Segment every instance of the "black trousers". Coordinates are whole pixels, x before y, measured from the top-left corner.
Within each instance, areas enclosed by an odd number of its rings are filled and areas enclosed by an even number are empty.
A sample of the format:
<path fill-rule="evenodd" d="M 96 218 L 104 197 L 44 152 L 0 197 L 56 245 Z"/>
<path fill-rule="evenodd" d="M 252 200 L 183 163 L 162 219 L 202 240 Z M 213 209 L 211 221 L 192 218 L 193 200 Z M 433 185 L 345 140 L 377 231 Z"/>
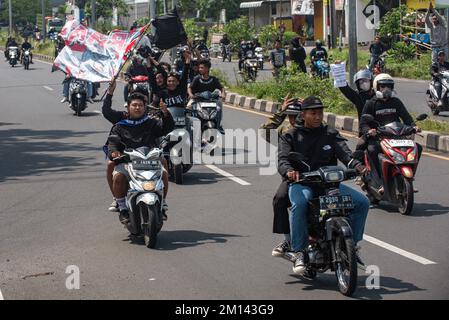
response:
<path fill-rule="evenodd" d="M 273 233 L 282 234 L 290 234 L 290 227 L 289 220 L 288 209 L 291 205 L 288 194 L 289 182 L 284 180 L 280 185 L 273 199 L 273 209 L 274 213 L 273 224 Z"/>

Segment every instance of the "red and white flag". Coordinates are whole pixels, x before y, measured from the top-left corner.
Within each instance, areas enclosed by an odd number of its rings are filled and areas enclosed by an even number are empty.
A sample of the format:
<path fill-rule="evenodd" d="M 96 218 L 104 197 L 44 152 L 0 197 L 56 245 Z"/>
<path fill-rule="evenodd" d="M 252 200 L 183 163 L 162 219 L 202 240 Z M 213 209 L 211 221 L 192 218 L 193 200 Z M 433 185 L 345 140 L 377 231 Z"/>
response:
<path fill-rule="evenodd" d="M 67 74 L 71 74 L 75 78 L 93 82 L 108 82 L 118 73 L 122 65 L 125 63 L 128 52 L 133 49 L 136 43 L 144 33 L 146 26 L 131 32 L 118 30 L 107 35 L 102 34 L 92 29 L 87 27 L 75 20 L 69 20 L 61 31 L 61 35 L 64 40 L 66 45 L 61 51 L 54 62 L 54 66 Z"/>

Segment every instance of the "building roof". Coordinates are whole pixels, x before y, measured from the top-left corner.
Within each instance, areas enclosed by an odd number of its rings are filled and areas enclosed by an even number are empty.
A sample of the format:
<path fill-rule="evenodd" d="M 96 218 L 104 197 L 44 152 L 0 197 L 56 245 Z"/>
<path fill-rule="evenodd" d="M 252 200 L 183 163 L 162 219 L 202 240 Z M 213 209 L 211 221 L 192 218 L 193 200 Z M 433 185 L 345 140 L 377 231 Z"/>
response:
<path fill-rule="evenodd" d="M 240 7 L 241 9 L 252 8 L 256 8 L 261 7 L 264 3 L 275 2 L 277 3 L 281 1 L 282 2 L 290 2 L 290 0 L 266 0 L 262 1 L 258 1 L 244 2 L 240 3 Z"/>

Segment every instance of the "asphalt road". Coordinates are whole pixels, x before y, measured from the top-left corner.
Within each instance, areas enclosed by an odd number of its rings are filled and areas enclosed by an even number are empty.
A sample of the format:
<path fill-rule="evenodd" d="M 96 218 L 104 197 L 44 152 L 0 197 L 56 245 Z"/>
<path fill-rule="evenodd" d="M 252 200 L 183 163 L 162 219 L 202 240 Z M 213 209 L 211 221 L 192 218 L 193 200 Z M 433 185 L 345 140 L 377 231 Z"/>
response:
<path fill-rule="evenodd" d="M 169 217 L 160 234 L 157 249 L 151 250 L 138 243 L 131 243 L 116 214 L 106 211 L 111 199 L 105 178 L 105 160 L 101 149 L 111 126 L 101 115 L 101 103 L 90 105 L 83 117 L 75 117 L 66 104 L 60 104 L 63 73 L 51 73 L 49 64 L 36 62 L 28 72 L 21 68 L 11 69 L 5 62 L 0 61 L 0 138 L 2 149 L 0 159 L 0 296 L 7 300 L 22 299 L 346 299 L 337 290 L 334 273 L 320 274 L 314 282 L 293 275 L 289 261 L 271 257 L 271 249 L 281 240 L 281 236 L 272 234 L 272 197 L 280 181 L 279 175 L 260 176 L 258 164 L 220 165 L 213 167 L 197 165 L 188 173 L 182 186 L 171 184 L 168 197 Z M 424 155 L 417 174 L 415 208 L 411 216 L 404 217 L 385 206 L 370 211 L 366 227 L 367 241 L 362 242 L 362 254 L 367 264 L 379 266 L 380 274 L 380 288 L 370 290 L 364 285 L 368 275 L 359 269 L 359 287 L 353 299 L 449 299 L 449 254 L 449 201 L 447 190 L 449 178 L 449 156 L 438 158 Z M 255 129 L 266 119 L 264 115 L 226 107 L 224 115 L 224 127 L 228 129 Z M 67 290 L 66 282 L 73 264 L 80 270 L 80 290 Z M 123 107 L 120 86 L 114 99 L 117 108 Z M 225 150 L 237 154 L 252 152 L 252 147 Z M 216 167 L 242 180 L 231 180 Z M 355 139 L 349 137 L 350 145 L 354 146 Z"/>
<path fill-rule="evenodd" d="M 441 112 L 439 116 L 433 116 L 426 102 L 426 92 L 429 85 L 429 81 L 419 80 L 395 79 L 396 83 L 396 90 L 400 98 L 409 111 L 409 112 L 417 114 L 426 113 L 432 118 L 444 121 L 449 121 L 449 112 Z M 226 62 L 222 62 L 222 60 L 213 58 L 213 67 L 220 69 L 224 72 L 230 84 L 235 86 L 237 84 L 237 80 L 242 82 L 242 78 L 238 71 L 238 65 L 237 61 Z M 272 78 L 271 67 L 269 62 L 265 62 L 264 70 L 259 70 L 257 81 L 264 81 Z"/>

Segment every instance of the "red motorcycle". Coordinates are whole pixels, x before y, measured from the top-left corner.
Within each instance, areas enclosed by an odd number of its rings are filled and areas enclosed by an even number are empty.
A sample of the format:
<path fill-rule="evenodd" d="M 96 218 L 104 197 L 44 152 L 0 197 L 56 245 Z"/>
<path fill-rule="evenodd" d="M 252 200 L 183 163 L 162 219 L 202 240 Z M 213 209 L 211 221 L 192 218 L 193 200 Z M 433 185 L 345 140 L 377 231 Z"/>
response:
<path fill-rule="evenodd" d="M 399 212 L 404 215 L 409 215 L 413 209 L 414 199 L 414 193 L 413 182 L 419 160 L 418 147 L 412 136 L 416 133 L 416 129 L 412 127 L 399 122 L 394 122 L 381 126 L 377 126 L 377 137 L 381 148 L 381 152 L 378 156 L 381 172 L 379 173 L 383 186 L 384 191 L 381 193 L 375 184 L 375 179 L 372 178 L 372 164 L 367 152 L 359 151 L 354 152 L 353 158 L 363 158 L 367 171 L 362 177 L 363 184 L 362 188 L 366 193 L 371 202 L 375 204 L 381 201 L 385 201 L 397 207 Z M 368 123 L 376 124 L 373 116 L 365 114 L 361 117 Z M 427 114 L 422 114 L 415 119 L 421 121 L 427 118 Z"/>

